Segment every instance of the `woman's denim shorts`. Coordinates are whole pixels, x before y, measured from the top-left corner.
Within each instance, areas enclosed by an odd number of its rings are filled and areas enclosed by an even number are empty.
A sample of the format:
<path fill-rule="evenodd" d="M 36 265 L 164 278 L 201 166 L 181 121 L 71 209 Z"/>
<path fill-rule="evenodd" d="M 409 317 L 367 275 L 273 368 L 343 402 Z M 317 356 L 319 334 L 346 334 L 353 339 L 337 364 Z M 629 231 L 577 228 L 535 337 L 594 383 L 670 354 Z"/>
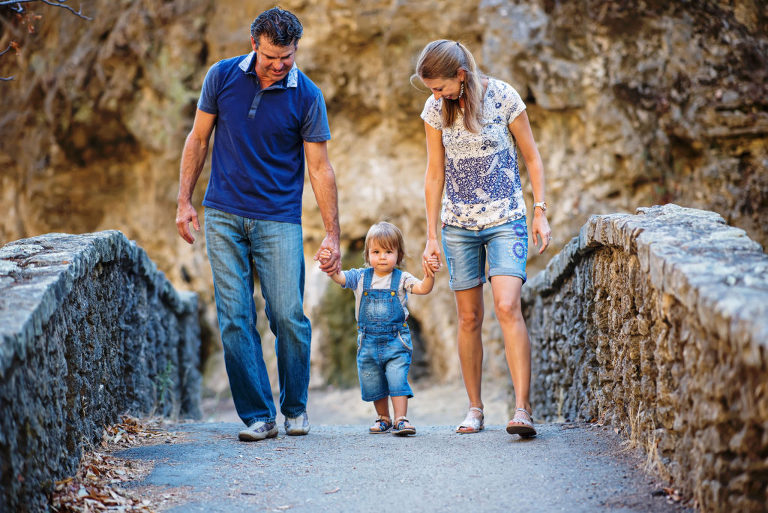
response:
<path fill-rule="evenodd" d="M 472 230 L 446 225 L 442 229 L 442 244 L 450 275 L 450 287 L 453 291 L 471 289 L 486 282 L 486 258 L 488 262 L 488 278 L 498 275 L 520 277 L 524 283 L 526 279 L 526 265 L 528 249 L 528 235 L 526 217 L 481 230 Z"/>

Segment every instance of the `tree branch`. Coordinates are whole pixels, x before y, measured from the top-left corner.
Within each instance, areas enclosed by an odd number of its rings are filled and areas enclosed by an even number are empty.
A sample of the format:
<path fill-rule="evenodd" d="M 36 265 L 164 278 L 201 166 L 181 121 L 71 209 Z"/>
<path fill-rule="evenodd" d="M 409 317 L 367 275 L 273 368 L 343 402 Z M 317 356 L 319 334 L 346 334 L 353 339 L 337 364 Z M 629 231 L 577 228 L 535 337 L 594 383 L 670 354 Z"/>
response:
<path fill-rule="evenodd" d="M 82 12 L 82 7 L 77 11 L 68 5 L 63 4 L 69 0 L 0 0 L 0 7 L 4 6 L 8 7 L 16 12 L 20 13 L 24 11 L 24 6 L 22 5 L 39 1 L 47 5 L 49 5 L 62 8 L 69 11 L 80 18 L 92 21 L 92 18 L 85 16 Z"/>
<path fill-rule="evenodd" d="M 68 5 L 64 4 L 69 0 L 0 0 L 0 7 L 6 7 L 17 13 L 24 13 L 25 6 L 22 4 L 29 4 L 38 1 L 51 6 L 62 8 L 85 20 L 92 21 L 92 18 L 85 16 L 82 12 L 82 5 L 77 11 Z M 12 81 L 16 76 L 11 76 L 9 77 L 0 77 L 0 81 Z M 13 46 L 13 44 L 0 53 L 1 56 L 8 52 Z"/>

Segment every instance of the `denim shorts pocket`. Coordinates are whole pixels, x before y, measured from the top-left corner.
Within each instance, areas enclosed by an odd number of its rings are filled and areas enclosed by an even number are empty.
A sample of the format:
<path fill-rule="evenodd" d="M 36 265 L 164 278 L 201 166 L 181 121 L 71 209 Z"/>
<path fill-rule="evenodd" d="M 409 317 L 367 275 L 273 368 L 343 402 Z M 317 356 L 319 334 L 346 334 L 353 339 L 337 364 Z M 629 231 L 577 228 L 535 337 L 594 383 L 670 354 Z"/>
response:
<path fill-rule="evenodd" d="M 357 354 L 359 355 L 361 348 L 363 334 L 362 333 L 358 333 L 357 340 Z"/>
<path fill-rule="evenodd" d="M 400 342 L 406 350 L 410 353 L 413 351 L 412 342 L 411 338 L 410 333 L 398 333 L 397 337 Z"/>

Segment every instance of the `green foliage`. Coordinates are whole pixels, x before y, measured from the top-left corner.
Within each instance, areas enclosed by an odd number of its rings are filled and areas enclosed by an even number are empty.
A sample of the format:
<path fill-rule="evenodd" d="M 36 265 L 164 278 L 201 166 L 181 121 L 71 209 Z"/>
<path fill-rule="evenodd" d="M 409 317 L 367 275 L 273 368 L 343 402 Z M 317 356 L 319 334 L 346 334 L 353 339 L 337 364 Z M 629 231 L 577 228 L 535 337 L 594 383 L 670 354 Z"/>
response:
<path fill-rule="evenodd" d="M 175 384 L 174 378 L 175 370 L 175 365 L 169 360 L 167 360 L 164 370 L 155 377 L 155 386 L 157 394 L 157 399 L 156 408 L 163 412 L 166 410 L 166 403 L 170 397 L 172 401 L 173 388 Z"/>

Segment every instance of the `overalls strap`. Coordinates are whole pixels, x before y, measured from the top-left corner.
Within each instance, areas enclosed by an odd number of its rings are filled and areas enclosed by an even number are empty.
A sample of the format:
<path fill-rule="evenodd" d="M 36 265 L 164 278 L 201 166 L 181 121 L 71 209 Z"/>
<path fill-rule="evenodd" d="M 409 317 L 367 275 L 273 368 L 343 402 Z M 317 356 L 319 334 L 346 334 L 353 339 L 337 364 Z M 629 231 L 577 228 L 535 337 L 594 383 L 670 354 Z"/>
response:
<path fill-rule="evenodd" d="M 372 283 L 373 273 L 374 275 L 374 269 L 371 267 L 364 269 L 363 275 L 364 279 L 363 286 L 363 290 L 365 291 L 370 290 Z"/>
<path fill-rule="evenodd" d="M 398 290 L 402 275 L 402 271 L 396 267 L 392 272 L 391 276 L 391 280 L 390 289 L 394 296 L 398 296 Z"/>

